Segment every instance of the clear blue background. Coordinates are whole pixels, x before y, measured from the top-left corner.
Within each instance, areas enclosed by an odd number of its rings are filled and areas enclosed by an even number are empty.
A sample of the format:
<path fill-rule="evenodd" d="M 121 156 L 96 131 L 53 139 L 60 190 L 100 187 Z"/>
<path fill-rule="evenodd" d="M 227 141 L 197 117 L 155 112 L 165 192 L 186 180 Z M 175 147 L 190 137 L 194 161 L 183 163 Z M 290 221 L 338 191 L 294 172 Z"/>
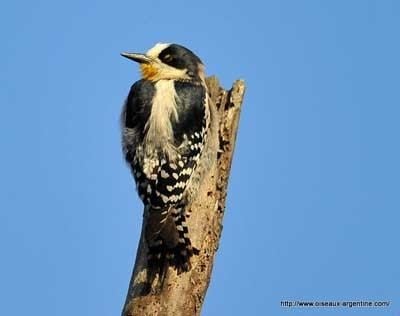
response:
<path fill-rule="evenodd" d="M 121 157 L 119 127 L 119 111 L 130 86 L 139 76 L 137 65 L 118 56 L 121 51 L 145 51 L 159 41 L 181 43 L 198 53 L 206 64 L 208 74 L 217 74 L 226 88 L 237 78 L 244 78 L 248 86 L 230 182 L 230 189 L 221 244 L 202 315 L 400 315 L 399 193 L 400 41 L 400 3 L 391 0 L 313 1 L 130 1 L 16 1 L 2 1 L 0 8 L 0 141 L 1 145 L 0 216 L 0 315 L 57 315 L 119 315 L 125 296 L 136 251 L 142 214 L 130 174 Z M 391 300 L 390 308 L 352 309 L 288 309 L 280 306 L 281 300 Z"/>

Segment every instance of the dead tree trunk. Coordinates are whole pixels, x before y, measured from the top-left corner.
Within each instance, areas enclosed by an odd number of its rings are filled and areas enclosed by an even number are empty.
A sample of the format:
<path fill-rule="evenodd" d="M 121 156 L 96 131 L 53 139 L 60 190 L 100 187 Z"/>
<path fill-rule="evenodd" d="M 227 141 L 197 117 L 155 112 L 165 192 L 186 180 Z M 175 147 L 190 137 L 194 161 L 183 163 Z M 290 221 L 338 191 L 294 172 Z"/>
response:
<path fill-rule="evenodd" d="M 228 181 L 238 126 L 240 113 L 245 87 L 244 82 L 239 80 L 234 83 L 232 88 L 228 91 L 221 88 L 216 77 L 209 77 L 206 82 L 219 115 L 219 150 L 216 163 L 200 188 L 197 198 L 191 208 L 192 212 L 187 221 L 192 242 L 195 247 L 200 250 L 200 255 L 192 257 L 192 268 L 189 272 L 178 274 L 170 267 L 166 274 L 162 287 L 157 289 L 154 283 L 149 284 L 147 274 L 146 245 L 143 234 L 143 229 L 137 253 L 135 265 L 131 279 L 125 304 L 123 309 L 122 316 L 189 316 L 200 315 L 202 305 L 210 281 L 214 257 L 219 244 L 219 240 L 221 235 Z"/>

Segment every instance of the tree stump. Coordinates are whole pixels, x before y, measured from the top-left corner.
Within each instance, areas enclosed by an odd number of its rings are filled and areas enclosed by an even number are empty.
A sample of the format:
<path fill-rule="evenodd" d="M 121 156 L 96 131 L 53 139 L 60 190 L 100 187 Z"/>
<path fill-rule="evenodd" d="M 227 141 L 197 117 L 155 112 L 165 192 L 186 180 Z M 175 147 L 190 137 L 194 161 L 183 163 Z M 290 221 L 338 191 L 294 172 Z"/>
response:
<path fill-rule="evenodd" d="M 214 257 L 217 251 L 222 230 L 222 223 L 225 207 L 228 181 L 236 138 L 241 108 L 245 90 L 245 83 L 241 80 L 237 80 L 229 91 L 222 89 L 216 77 L 209 77 L 206 81 L 215 108 L 218 113 L 216 122 L 219 136 L 219 148 L 216 162 L 207 175 L 199 190 L 196 198 L 191 207 L 191 212 L 187 222 L 190 236 L 193 246 L 201 251 L 199 255 L 192 257 L 192 270 L 179 274 L 169 267 L 161 286 L 154 282 L 149 282 L 147 263 L 147 248 L 144 236 L 144 230 L 143 226 L 135 263 L 122 316 L 189 316 L 200 315 L 201 309 L 210 280 L 213 266 Z"/>

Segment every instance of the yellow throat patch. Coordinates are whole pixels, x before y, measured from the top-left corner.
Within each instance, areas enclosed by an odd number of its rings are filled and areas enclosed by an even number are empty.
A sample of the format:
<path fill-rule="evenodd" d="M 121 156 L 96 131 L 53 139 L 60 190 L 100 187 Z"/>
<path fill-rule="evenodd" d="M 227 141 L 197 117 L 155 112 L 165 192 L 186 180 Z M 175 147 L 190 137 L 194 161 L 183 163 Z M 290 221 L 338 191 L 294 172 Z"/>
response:
<path fill-rule="evenodd" d="M 155 79 L 156 78 L 159 71 L 155 65 L 151 63 L 149 64 L 141 64 L 140 67 L 143 79 L 149 80 L 151 81 Z"/>

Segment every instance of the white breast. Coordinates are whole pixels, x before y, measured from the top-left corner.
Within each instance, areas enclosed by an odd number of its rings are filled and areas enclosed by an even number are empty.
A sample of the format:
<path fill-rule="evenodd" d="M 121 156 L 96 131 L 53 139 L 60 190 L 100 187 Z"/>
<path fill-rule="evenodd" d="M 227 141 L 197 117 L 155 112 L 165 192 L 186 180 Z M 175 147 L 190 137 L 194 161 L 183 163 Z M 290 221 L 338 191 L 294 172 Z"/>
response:
<path fill-rule="evenodd" d="M 160 80 L 155 83 L 155 94 L 153 98 L 151 113 L 149 118 L 145 126 L 145 139 L 146 153 L 150 155 L 150 156 L 155 154 L 155 152 L 164 151 L 167 155 L 171 154 L 174 149 L 173 142 L 174 144 L 174 136 L 171 121 L 171 117 L 178 121 L 177 105 L 176 103 L 177 95 L 175 89 L 173 80 Z"/>

